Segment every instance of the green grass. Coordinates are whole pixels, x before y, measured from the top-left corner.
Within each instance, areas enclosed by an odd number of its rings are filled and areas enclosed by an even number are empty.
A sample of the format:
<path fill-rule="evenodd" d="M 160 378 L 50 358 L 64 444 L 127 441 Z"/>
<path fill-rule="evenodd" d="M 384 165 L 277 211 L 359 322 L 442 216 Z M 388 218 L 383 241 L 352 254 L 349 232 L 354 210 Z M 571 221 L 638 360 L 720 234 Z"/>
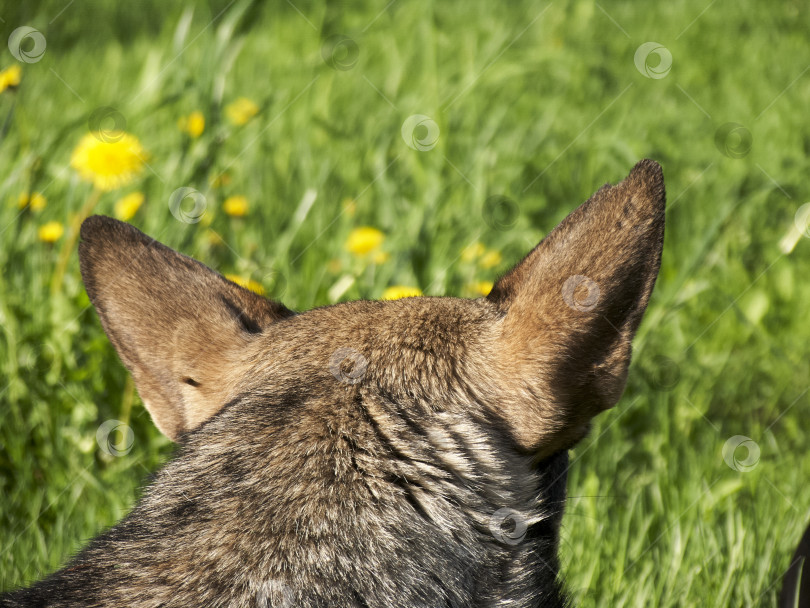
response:
<path fill-rule="evenodd" d="M 390 284 L 415 285 L 431 295 L 468 295 L 472 280 L 493 280 L 602 183 L 621 179 L 639 158 L 652 157 L 664 165 L 669 205 L 663 266 L 649 312 L 638 336 L 628 389 L 618 407 L 598 418 L 591 436 L 574 450 L 561 552 L 567 587 L 581 606 L 772 606 L 792 552 L 810 516 L 810 392 L 810 280 L 810 242 L 804 237 L 788 255 L 777 247 L 808 195 L 810 126 L 804 117 L 810 92 L 806 39 L 810 18 L 800 3 L 674 1 L 662 4 L 571 2 L 358 3 L 353 10 L 315 1 L 253 5 L 241 1 L 183 8 L 155 2 L 151 10 L 132 10 L 127 3 L 22 3 L 3 12 L 2 41 L 20 24 L 38 28 L 48 40 L 42 61 L 25 65 L 19 90 L 0 94 L 0 320 L 0 590 L 39 578 L 128 511 L 147 475 L 172 455 L 172 445 L 155 430 L 129 383 L 84 294 L 73 250 L 62 288 L 51 294 L 52 276 L 68 234 L 52 246 L 37 240 L 37 227 L 50 220 L 69 224 L 93 190 L 69 166 L 70 155 L 97 107 L 114 107 L 149 152 L 149 167 L 132 185 L 103 195 L 95 211 L 110 214 L 119 196 L 140 189 L 147 200 L 131 222 L 150 234 L 219 270 L 252 278 L 296 310 L 331 303 L 330 289 L 346 275 L 355 281 L 338 298 L 378 297 Z M 364 268 L 343 249 L 349 230 L 363 224 L 384 230 L 390 261 Z M 186 185 L 204 193 L 211 225 L 182 224 L 168 211 L 171 192 Z M 125 457 L 107 457 L 96 445 L 95 430 L 107 419 L 123 419 L 134 429 L 135 447 Z M 656 40 L 673 54 L 672 69 L 663 79 L 644 78 L 633 62 L 638 46 Z M 410 149 L 399 131 L 414 113 L 431 117 L 440 129 L 437 144 L 429 152 Z M 723 444 L 736 434 L 754 439 L 761 456 L 751 472 L 736 472 L 723 461 Z M 357 43 L 356 63 L 346 70 L 329 67 L 321 49 L 337 33 Z M 728 156 L 714 140 L 720 126 L 740 122 L 751 135 L 750 152 Z M 257 102 L 262 112 L 243 127 L 224 121 L 222 106 L 243 95 Z M 502 264 L 487 270 L 459 259 L 461 249 L 477 240 L 502 254 Z M 489 196 L 508 196 L 519 213 L 498 230 L 483 221 Z M 206 132 L 192 142 L 177 129 L 177 119 L 195 109 L 206 114 Z M 247 219 L 227 218 L 220 206 L 230 194 L 245 194 L 251 205 Z M 25 191 L 41 191 L 49 202 L 42 212 L 17 211 L 17 196 Z M 297 213 L 309 190 L 318 193 L 309 213 Z M 216 188 L 209 184 L 224 172 L 231 182 Z M 211 244 L 209 229 L 221 235 L 226 245 Z M 3 49 L 0 68 L 17 62 Z"/>

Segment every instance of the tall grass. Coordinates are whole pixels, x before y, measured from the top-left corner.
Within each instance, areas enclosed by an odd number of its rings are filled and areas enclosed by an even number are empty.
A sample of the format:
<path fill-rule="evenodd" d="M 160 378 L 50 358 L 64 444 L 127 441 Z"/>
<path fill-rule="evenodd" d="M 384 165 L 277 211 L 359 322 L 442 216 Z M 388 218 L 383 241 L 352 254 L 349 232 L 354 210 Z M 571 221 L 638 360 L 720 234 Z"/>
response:
<path fill-rule="evenodd" d="M 95 317 L 81 284 L 74 251 L 58 292 L 50 288 L 65 236 L 52 245 L 38 240 L 38 227 L 51 220 L 69 226 L 93 190 L 69 167 L 70 153 L 100 108 L 112 108 L 149 152 L 148 167 L 133 184 L 101 196 L 95 211 L 112 215 L 117 198 L 141 190 L 146 201 L 131 222 L 155 237 L 219 270 L 252 279 L 297 310 L 358 297 L 377 298 L 388 285 L 413 285 L 432 295 L 474 295 L 473 282 L 493 280 L 602 183 L 619 181 L 639 158 L 652 157 L 664 165 L 669 205 L 663 266 L 650 309 L 637 341 L 629 385 L 619 406 L 597 419 L 591 436 L 574 450 L 562 552 L 567 587 L 581 606 L 772 605 L 790 555 L 810 515 L 808 431 L 810 368 L 810 242 L 802 237 L 789 254 L 778 247 L 808 195 L 809 126 L 805 116 L 810 90 L 806 35 L 810 19 L 799 3 L 716 3 L 688 0 L 646 6 L 628 2 L 360 2 L 349 7 L 330 2 L 238 2 L 179 6 L 153 2 L 148 10 L 131 10 L 128 3 L 22 3 L 4 10 L 3 41 L 22 24 L 39 29 L 48 43 L 41 61 L 23 64 L 21 85 L 0 95 L 0 494 L 0 589 L 12 588 L 54 569 L 89 538 L 128 512 L 148 474 L 172 454 L 172 445 L 155 430 Z M 343 247 L 351 228 L 367 224 L 384 231 L 387 262 L 363 264 Z M 123 457 L 109 457 L 96 445 L 95 430 L 108 419 L 126 420 L 136 434 L 132 451 Z M 197 189 L 204 196 L 207 220 L 191 225 L 175 220 L 167 202 L 181 186 Z M 661 78 L 646 78 L 633 62 L 638 47 L 653 40 L 672 54 L 671 70 Z M 403 122 L 417 113 L 434 121 L 439 134 L 431 150 L 412 149 L 402 134 Z M 223 107 L 241 96 L 255 101 L 261 112 L 242 127 L 228 122 Z M 460 253 L 476 241 L 501 254 L 501 263 L 486 268 Z M 760 455 L 748 472 L 745 445 L 724 458 L 723 446 L 736 435 L 752 439 Z M 178 119 L 197 109 L 207 122 L 197 139 L 178 130 Z M 251 207 L 245 219 L 223 213 L 224 199 L 243 194 Z M 44 211 L 19 210 L 18 195 L 38 191 L 48 200 Z M 18 62 L 4 50 L 0 68 Z M 430 133 L 424 123 L 415 133 L 417 141 Z M 656 55 L 646 63 L 655 75 Z"/>

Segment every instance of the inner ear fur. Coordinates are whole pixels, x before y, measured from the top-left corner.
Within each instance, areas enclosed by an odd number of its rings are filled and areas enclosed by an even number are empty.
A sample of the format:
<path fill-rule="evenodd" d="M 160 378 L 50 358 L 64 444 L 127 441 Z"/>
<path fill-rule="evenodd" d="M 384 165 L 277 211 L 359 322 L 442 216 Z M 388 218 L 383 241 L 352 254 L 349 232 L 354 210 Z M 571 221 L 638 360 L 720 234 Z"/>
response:
<path fill-rule="evenodd" d="M 103 327 L 125 365 L 132 374 L 137 388 L 157 427 L 172 440 L 197 427 L 217 412 L 231 397 L 250 364 L 249 346 L 270 324 L 294 314 L 284 306 L 236 285 L 202 264 L 163 245 L 128 224 L 103 216 L 91 216 L 82 223 L 79 250 L 81 272 L 87 292 L 99 315 Z"/>
<path fill-rule="evenodd" d="M 531 394 L 536 410 L 528 413 L 526 403 L 506 406 L 520 444 L 531 450 L 560 448 L 582 434 L 582 428 L 595 414 L 616 404 L 624 389 L 631 356 L 631 342 L 648 303 L 660 266 L 665 226 L 665 193 L 662 169 L 655 161 L 641 160 L 618 186 L 605 185 L 561 222 L 536 248 L 496 283 L 488 298 L 503 314 L 499 344 L 500 358 L 511 374 L 511 390 Z"/>

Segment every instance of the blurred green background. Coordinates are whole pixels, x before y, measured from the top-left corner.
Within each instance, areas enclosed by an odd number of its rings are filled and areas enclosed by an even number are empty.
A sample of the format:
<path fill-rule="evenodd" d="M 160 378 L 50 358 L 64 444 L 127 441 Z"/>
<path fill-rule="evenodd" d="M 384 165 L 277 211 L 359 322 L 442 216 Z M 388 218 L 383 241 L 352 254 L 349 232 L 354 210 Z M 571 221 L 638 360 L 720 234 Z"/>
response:
<path fill-rule="evenodd" d="M 426 294 L 476 296 L 601 184 L 621 180 L 639 158 L 652 157 L 664 166 L 668 197 L 666 246 L 659 283 L 638 337 L 627 391 L 618 407 L 598 417 L 592 434 L 574 450 L 561 552 L 567 589 L 581 606 L 772 606 L 793 550 L 809 518 L 810 245 L 807 228 L 810 72 L 810 16 L 802 3 L 677 0 L 656 5 L 625 1 L 484 2 L 315 2 L 106 3 L 53 1 L 2 4 L 0 32 L 9 45 L 0 52 L 0 455 L 0 590 L 41 577 L 130 509 L 148 475 L 172 454 L 172 445 L 155 430 L 88 303 L 78 271 L 74 226 L 88 210 L 123 217 L 150 234 L 298 310 L 359 297 L 379 298 L 392 286 L 417 288 Z M 146 164 L 108 190 L 86 180 L 73 151 L 89 130 L 120 152 L 122 129 L 141 144 Z M 133 429 L 133 444 L 116 458 L 95 439 L 100 424 L 119 419 Z M 183 200 L 178 187 L 198 192 Z"/>

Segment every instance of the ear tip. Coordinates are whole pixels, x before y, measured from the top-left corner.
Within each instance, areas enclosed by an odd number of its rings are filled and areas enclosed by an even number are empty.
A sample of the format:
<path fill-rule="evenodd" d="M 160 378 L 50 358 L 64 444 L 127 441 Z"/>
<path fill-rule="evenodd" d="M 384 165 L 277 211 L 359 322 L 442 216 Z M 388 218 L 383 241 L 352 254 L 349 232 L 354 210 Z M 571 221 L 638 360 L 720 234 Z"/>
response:
<path fill-rule="evenodd" d="M 122 248 L 133 245 L 144 240 L 144 235 L 132 225 L 107 216 L 99 215 L 94 215 L 86 218 L 82 223 L 80 229 L 80 240 L 78 248 L 80 267 L 85 284 L 92 276 L 94 267 L 117 252 L 121 252 Z"/>
<path fill-rule="evenodd" d="M 660 164 L 656 161 L 651 159 L 646 158 L 637 162 L 631 171 L 630 175 L 651 183 L 658 183 L 663 184 L 664 179 L 663 174 L 663 170 Z"/>
<path fill-rule="evenodd" d="M 663 179 L 663 171 L 661 166 L 656 160 L 645 158 L 638 161 L 631 172 L 641 172 L 648 174 L 655 175 Z"/>
<path fill-rule="evenodd" d="M 119 249 L 123 246 L 131 245 L 137 243 L 145 243 L 153 241 L 139 230 L 130 224 L 104 215 L 93 215 L 86 218 L 81 224 L 79 250 L 81 255 L 83 251 L 88 251 L 92 249 Z"/>
<path fill-rule="evenodd" d="M 631 182 L 651 193 L 654 198 L 664 200 L 664 181 L 663 170 L 660 164 L 654 160 L 645 158 L 639 161 L 632 169 L 628 177 Z"/>
<path fill-rule="evenodd" d="M 86 218 L 82 223 L 80 229 L 80 236 L 83 241 L 92 240 L 100 234 L 108 233 L 120 230 L 121 226 L 125 226 L 125 223 L 107 216 L 99 215 L 93 215 Z"/>

